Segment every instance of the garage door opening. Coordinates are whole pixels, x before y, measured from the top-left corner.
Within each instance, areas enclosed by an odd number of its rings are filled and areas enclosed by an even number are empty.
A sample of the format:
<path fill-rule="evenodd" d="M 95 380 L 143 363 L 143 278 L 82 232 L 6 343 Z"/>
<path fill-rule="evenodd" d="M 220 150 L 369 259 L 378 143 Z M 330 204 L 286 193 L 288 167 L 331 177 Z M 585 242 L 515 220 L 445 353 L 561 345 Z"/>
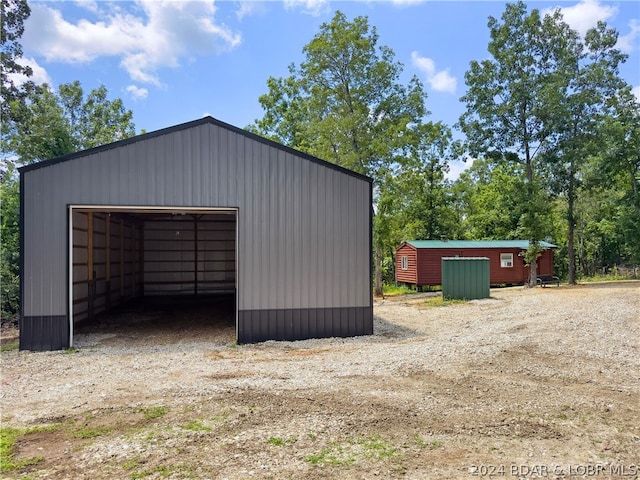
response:
<path fill-rule="evenodd" d="M 69 211 L 69 278 L 70 346 L 75 331 L 81 328 L 110 328 L 119 333 L 129 332 L 129 337 L 137 328 L 142 336 L 149 336 L 153 331 L 182 332 L 192 331 L 194 335 L 216 334 L 216 328 L 228 330 L 231 325 L 237 338 L 237 209 L 194 208 L 70 206 Z"/>

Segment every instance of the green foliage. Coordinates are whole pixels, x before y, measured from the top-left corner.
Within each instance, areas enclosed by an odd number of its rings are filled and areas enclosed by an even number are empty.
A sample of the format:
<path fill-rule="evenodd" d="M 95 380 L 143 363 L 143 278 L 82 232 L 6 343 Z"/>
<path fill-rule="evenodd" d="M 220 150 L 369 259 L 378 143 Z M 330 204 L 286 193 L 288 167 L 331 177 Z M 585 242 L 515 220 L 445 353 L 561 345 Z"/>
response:
<path fill-rule="evenodd" d="M 4 352 L 18 350 L 19 346 L 19 342 L 17 341 L 13 341 L 15 342 L 11 342 L 0 345 L 0 352 Z"/>
<path fill-rule="evenodd" d="M 291 64 L 287 78 L 271 78 L 267 81 L 268 93 L 258 98 L 266 114 L 248 128 L 252 131 L 373 178 L 375 186 L 374 244 L 375 248 L 376 294 L 382 294 L 382 280 L 391 281 L 394 275 L 393 259 L 396 245 L 403 240 L 448 234 L 457 224 L 445 176 L 451 156 L 451 131 L 445 124 L 424 123 L 426 94 L 420 81 L 414 76 L 406 85 L 400 82 L 403 66 L 395 60 L 393 50 L 378 44 L 379 37 L 375 28 L 370 26 L 366 17 L 357 17 L 350 21 L 338 10 L 331 22 L 322 24 L 319 31 L 303 49 L 304 61 L 298 66 Z"/>
<path fill-rule="evenodd" d="M 107 426 L 91 426 L 87 424 L 84 424 L 73 428 L 72 433 L 73 438 L 86 439 L 90 439 L 109 434 L 112 430 L 112 428 Z"/>
<path fill-rule="evenodd" d="M 530 262 L 538 255 L 534 246 L 538 241 L 558 232 L 550 194 L 560 195 L 564 202 L 566 242 L 567 273 L 571 284 L 575 279 L 575 239 L 580 196 L 586 193 L 581 184 L 591 156 L 618 158 L 612 164 L 617 171 L 626 170 L 630 196 L 636 199 L 638 167 L 638 104 L 618 76 L 618 65 L 627 58 L 616 49 L 617 33 L 602 23 L 587 33 L 584 40 L 563 21 L 560 10 L 543 16 L 535 9 L 529 12 L 523 2 L 507 5 L 500 20 L 490 17 L 488 25 L 491 37 L 488 48 L 492 58 L 481 62 L 473 61 L 465 78 L 469 89 L 463 98 L 468 111 L 460 117 L 460 125 L 467 138 L 467 147 L 472 154 L 514 163 L 523 168 L 520 196 L 511 191 L 500 199 L 513 221 L 519 212 L 516 229 L 511 222 L 508 234 L 531 240 Z M 482 226 L 481 233 L 497 232 L 473 213 L 473 222 Z M 486 200 L 496 202 L 499 192 L 492 187 Z M 532 262 L 530 285 L 534 283 L 536 271 Z M 603 144 L 610 147 L 605 155 L 601 155 Z M 482 202 L 482 195 L 475 189 L 477 198 Z M 487 216 L 491 219 L 499 217 L 494 213 Z M 635 240 L 632 250 L 639 245 Z"/>
<path fill-rule="evenodd" d="M 32 465 L 38 464 L 44 457 L 16 458 L 15 446 L 20 437 L 32 433 L 46 431 L 51 431 L 56 429 L 60 426 L 56 424 L 51 426 L 27 428 L 21 429 L 9 426 L 0 426 L 0 473 L 7 473 Z"/>
<path fill-rule="evenodd" d="M 208 426 L 203 424 L 202 422 L 193 420 L 189 422 L 182 426 L 183 429 L 188 430 L 199 432 L 209 432 L 213 429 L 212 428 Z"/>
<path fill-rule="evenodd" d="M 3 135 L 7 124 L 14 120 L 16 114 L 24 103 L 24 98 L 33 85 L 28 79 L 33 73 L 32 68 L 21 65 L 18 61 L 23 55 L 22 47 L 19 41 L 24 32 L 24 23 L 30 15 L 31 11 L 26 0 L 2 0 L 2 13 L 0 17 L 1 26 L 0 31 L 0 113 Z M 22 75 L 27 81 L 21 84 L 15 81 L 15 75 Z"/>
<path fill-rule="evenodd" d="M 267 441 L 268 445 L 279 446 L 283 446 L 291 444 L 297 442 L 297 438 L 295 437 L 286 438 L 276 437 L 270 437 Z"/>
<path fill-rule="evenodd" d="M 442 441 L 434 440 L 429 442 L 425 441 L 422 437 L 416 434 L 414 438 L 415 443 L 421 448 L 434 449 L 436 449 L 444 447 L 444 443 Z"/>
<path fill-rule="evenodd" d="M 19 270 L 19 183 L 16 178 L 12 164 L 8 164 L 8 170 L 2 177 L 0 186 L 0 312 L 2 321 L 17 321 L 17 316 L 19 312 L 19 291 L 20 287 Z"/>
<path fill-rule="evenodd" d="M 395 284 L 384 284 L 384 294 L 387 296 L 404 295 L 409 294 L 413 294 L 417 293 L 416 290 L 411 289 L 405 285 L 396 286 Z"/>
<path fill-rule="evenodd" d="M 530 240 L 533 246 L 543 238 L 545 218 L 548 212 L 548 197 L 540 177 L 540 153 L 553 144 L 555 132 L 553 128 L 554 110 L 566 87 L 571 71 L 573 58 L 566 53 L 572 49 L 578 35 L 560 20 L 559 12 L 542 17 L 537 9 L 528 14 L 525 3 L 508 4 L 500 20 L 490 17 L 488 24 L 491 37 L 488 48 L 492 58 L 481 62 L 473 61 L 465 77 L 468 89 L 463 99 L 468 111 L 460 117 L 460 125 L 467 138 L 467 145 L 472 154 L 484 154 L 500 162 L 514 163 L 523 168 L 523 187 L 519 196 L 521 213 L 518 222 L 517 235 Z M 534 286 L 536 278 L 536 262 L 531 264 L 529 284 Z"/>
<path fill-rule="evenodd" d="M 61 85 L 56 93 L 46 85 L 26 91 L 21 102 L 13 101 L 6 107 L 10 110 L 3 120 L 2 131 L 2 162 L 0 200 L 1 215 L 0 220 L 0 307 L 3 321 L 15 320 L 19 312 L 19 200 L 19 182 L 17 177 L 16 166 L 48 159 L 129 137 L 135 134 L 131 111 L 125 109 L 121 99 L 109 100 L 107 91 L 104 86 L 91 90 L 86 97 L 79 81 Z"/>
<path fill-rule="evenodd" d="M 139 410 L 144 414 L 144 415 L 147 420 L 150 420 L 162 417 L 168 413 L 170 409 L 166 406 L 156 406 L 154 407 L 144 407 Z"/>
<path fill-rule="evenodd" d="M 461 299 L 445 299 L 442 295 L 425 300 L 424 304 L 429 307 L 444 307 L 459 304 L 465 303 L 468 301 Z"/>
<path fill-rule="evenodd" d="M 394 60 L 394 52 L 386 46 L 378 46 L 378 36 L 375 28 L 371 28 L 366 17 L 357 17 L 351 22 L 338 10 L 330 23 L 322 24 L 319 32 L 303 49 L 305 58 L 299 67 L 291 64 L 289 78 L 270 78 L 267 83 L 270 92 L 258 98 L 266 114 L 249 129 L 288 145 L 372 177 L 380 183 L 397 155 L 397 149 L 404 147 L 403 133 L 411 122 L 419 122 L 425 112 L 424 103 L 425 94 L 417 78 L 413 78 L 407 87 L 398 82 L 403 67 Z"/>
<path fill-rule="evenodd" d="M 312 454 L 305 456 L 305 461 L 314 465 L 343 466 L 348 466 L 353 464 L 362 458 L 378 461 L 382 461 L 392 458 L 400 457 L 403 454 L 387 440 L 382 437 L 375 435 L 365 437 L 353 438 L 341 443 L 337 442 L 333 442 L 316 454 Z"/>
<path fill-rule="evenodd" d="M 20 121 L 14 124 L 7 141 L 7 148 L 18 156 L 18 163 L 25 164 L 35 162 L 94 147 L 129 137 L 135 134 L 135 128 L 132 120 L 133 112 L 125 109 L 121 99 L 109 100 L 107 89 L 103 85 L 90 91 L 86 96 L 79 81 L 60 85 L 56 93 L 46 84 L 29 94 L 26 110 Z"/>

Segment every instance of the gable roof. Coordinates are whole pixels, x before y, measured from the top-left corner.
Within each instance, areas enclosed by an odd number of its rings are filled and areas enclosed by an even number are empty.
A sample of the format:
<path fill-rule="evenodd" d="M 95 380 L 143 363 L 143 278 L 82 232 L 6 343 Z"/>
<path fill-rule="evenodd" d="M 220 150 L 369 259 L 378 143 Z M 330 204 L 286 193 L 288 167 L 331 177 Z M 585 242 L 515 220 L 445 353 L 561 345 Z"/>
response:
<path fill-rule="evenodd" d="M 417 240 L 404 242 L 416 248 L 423 249 L 458 249 L 471 248 L 475 249 L 492 248 L 510 248 L 527 249 L 529 245 L 529 240 L 486 240 L 478 241 L 456 240 Z M 541 241 L 539 243 L 544 249 L 553 248 L 557 248 L 557 246 L 547 242 Z"/>
<path fill-rule="evenodd" d="M 354 171 L 284 145 L 269 139 L 240 128 L 221 121 L 210 116 L 206 116 L 200 119 L 180 124 L 155 131 L 130 137 L 122 140 L 85 150 L 38 162 L 23 166 L 18 169 L 20 173 L 22 173 L 46 167 L 67 161 L 135 143 L 136 142 L 150 139 L 182 130 L 197 127 L 206 124 L 211 124 L 249 138 L 260 143 L 270 146 L 326 167 L 336 170 L 340 172 L 366 181 L 372 184 L 373 182 L 372 178 Z"/>

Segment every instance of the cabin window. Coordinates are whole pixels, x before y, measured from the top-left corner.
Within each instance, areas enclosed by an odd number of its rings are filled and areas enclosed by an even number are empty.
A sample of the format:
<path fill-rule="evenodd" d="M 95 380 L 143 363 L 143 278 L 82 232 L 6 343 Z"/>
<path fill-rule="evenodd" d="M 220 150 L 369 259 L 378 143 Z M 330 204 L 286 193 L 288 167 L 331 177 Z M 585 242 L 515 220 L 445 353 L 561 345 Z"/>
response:
<path fill-rule="evenodd" d="M 513 254 L 511 253 L 501 253 L 500 258 L 501 267 L 504 268 L 512 268 L 513 266 Z"/>
<path fill-rule="evenodd" d="M 408 257 L 406 256 L 402 256 L 401 259 L 401 266 L 402 270 L 407 270 L 408 268 Z"/>

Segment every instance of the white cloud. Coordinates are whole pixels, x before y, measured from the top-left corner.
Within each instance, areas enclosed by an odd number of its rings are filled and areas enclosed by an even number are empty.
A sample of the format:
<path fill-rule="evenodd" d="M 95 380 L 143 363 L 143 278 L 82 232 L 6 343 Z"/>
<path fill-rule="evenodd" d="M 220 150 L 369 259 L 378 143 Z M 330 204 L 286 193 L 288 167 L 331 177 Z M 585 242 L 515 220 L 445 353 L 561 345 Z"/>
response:
<path fill-rule="evenodd" d="M 563 16 L 564 21 L 583 36 L 591 28 L 595 27 L 599 21 L 608 21 L 616 16 L 619 10 L 616 6 L 602 4 L 597 0 L 583 0 L 578 3 L 569 7 L 555 7 L 560 9 Z M 543 9 L 542 14 L 552 13 L 556 8 L 551 9 Z"/>
<path fill-rule="evenodd" d="M 435 62 L 430 58 L 426 57 L 422 57 L 415 51 L 411 53 L 411 58 L 413 66 L 425 74 L 427 82 L 428 82 L 433 90 L 441 92 L 455 93 L 457 86 L 457 79 L 451 75 L 449 69 L 437 71 L 436 69 Z"/>
<path fill-rule="evenodd" d="M 309 14 L 313 16 L 318 16 L 323 13 L 327 11 L 329 4 L 328 0 L 284 0 L 284 5 L 285 9 L 290 10 L 300 8 L 303 13 Z"/>
<path fill-rule="evenodd" d="M 616 46 L 618 48 L 623 52 L 630 53 L 634 51 L 639 49 L 639 43 L 638 39 L 640 36 L 640 25 L 637 19 L 632 19 L 628 24 L 630 29 L 629 33 L 623 36 L 619 36 Z"/>
<path fill-rule="evenodd" d="M 75 2 L 78 6 L 94 13 L 100 13 L 100 9 L 96 0 L 75 0 Z"/>
<path fill-rule="evenodd" d="M 570 7 L 555 7 L 560 9 L 563 16 L 564 21 L 580 33 L 583 37 L 589 29 L 596 27 L 599 20 L 608 23 L 618 15 L 619 11 L 617 6 L 601 4 L 598 0 L 583 0 L 578 3 Z M 637 19 L 631 19 L 628 25 L 630 29 L 629 33 L 619 36 L 618 42 L 616 47 L 622 51 L 629 53 L 638 49 L 638 37 L 640 37 L 640 25 Z M 552 13 L 555 9 L 543 9 L 542 14 Z"/>
<path fill-rule="evenodd" d="M 31 68 L 33 73 L 32 72 L 31 78 L 21 74 L 8 74 L 8 77 L 17 85 L 21 85 L 28 80 L 30 80 L 39 85 L 46 83 L 51 85 L 52 81 L 47 72 L 43 67 L 39 65 L 35 59 L 22 57 L 16 60 L 17 63 L 22 66 Z"/>
<path fill-rule="evenodd" d="M 632 88 L 632 92 L 640 103 L 640 85 Z"/>
<path fill-rule="evenodd" d="M 246 16 L 253 15 L 257 13 L 265 13 L 265 8 L 264 3 L 260 1 L 250 0 L 252 1 L 239 1 L 239 7 L 235 13 L 238 20 L 242 20 Z"/>
<path fill-rule="evenodd" d="M 84 19 L 73 22 L 67 21 L 59 10 L 43 4 L 33 3 L 31 16 L 26 22 L 23 44 L 26 50 L 37 52 L 50 62 L 77 63 L 87 63 L 104 56 L 120 58 L 121 65 L 135 81 L 161 85 L 157 70 L 163 67 L 178 67 L 182 59 L 190 59 L 198 55 L 207 55 L 230 49 L 240 44 L 241 36 L 224 25 L 214 22 L 215 11 L 214 0 L 203 0 L 191 2 L 179 2 L 168 0 L 137 0 L 135 14 L 124 12 L 118 6 L 109 12 L 99 10 L 94 2 L 82 2 L 83 6 L 98 16 L 98 20 L 94 22 Z"/>
<path fill-rule="evenodd" d="M 468 169 L 470 165 L 460 161 L 449 162 L 449 171 L 445 174 L 445 178 L 451 181 L 456 181 L 464 171 Z"/>
<path fill-rule="evenodd" d="M 130 85 L 126 87 L 126 90 L 131 96 L 134 100 L 139 100 L 147 98 L 149 91 L 145 88 L 141 88 L 135 85 Z"/>

